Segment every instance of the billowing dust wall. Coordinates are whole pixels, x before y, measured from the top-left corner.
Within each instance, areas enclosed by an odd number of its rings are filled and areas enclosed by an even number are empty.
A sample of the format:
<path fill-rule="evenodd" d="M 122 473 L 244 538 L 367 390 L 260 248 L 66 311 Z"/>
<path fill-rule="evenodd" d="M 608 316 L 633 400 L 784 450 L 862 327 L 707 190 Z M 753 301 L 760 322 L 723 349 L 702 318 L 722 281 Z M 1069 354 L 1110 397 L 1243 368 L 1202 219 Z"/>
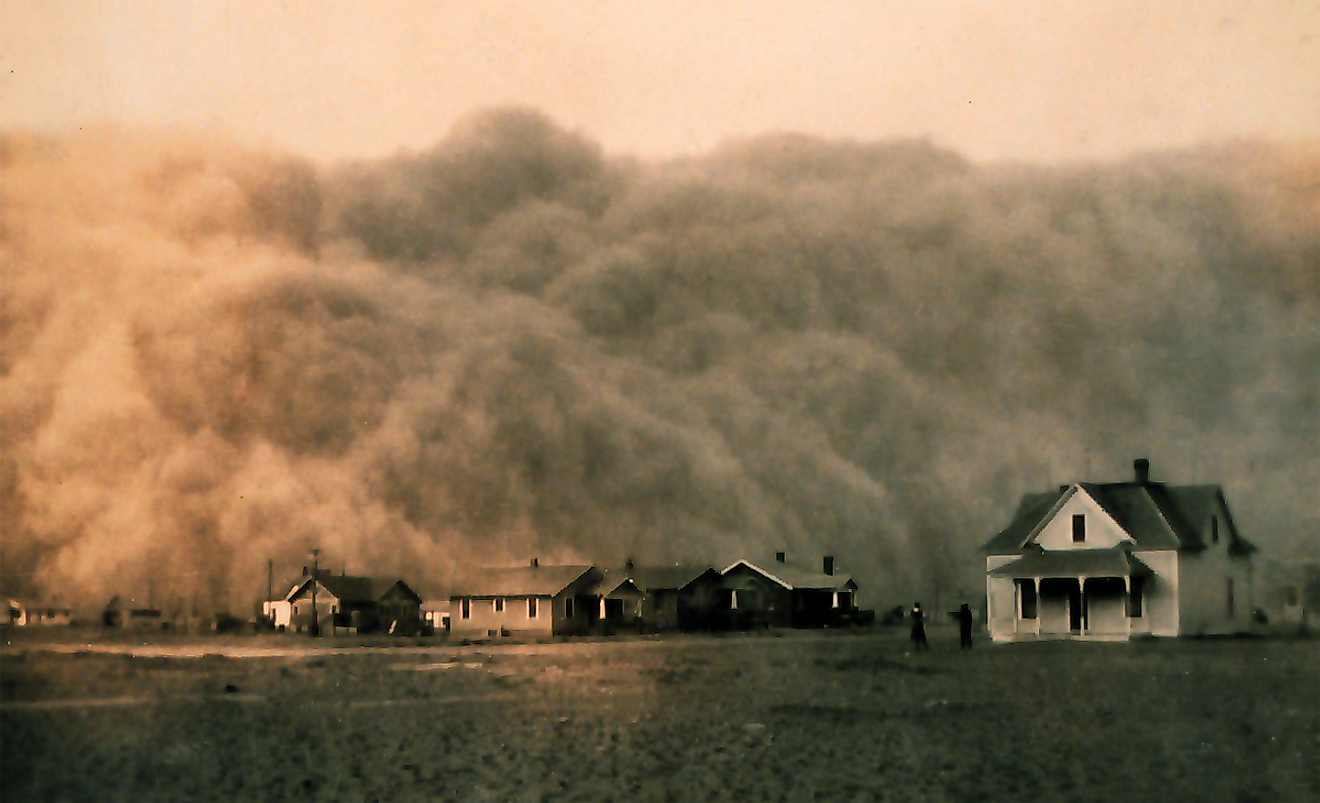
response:
<path fill-rule="evenodd" d="M 703 157 L 651 165 L 605 154 L 590 139 L 526 110 L 475 114 L 428 150 L 374 162 L 322 166 L 199 133 L 93 129 L 56 137 L 11 133 L 0 140 L 0 546 L 5 585 L 101 605 L 113 592 L 243 611 L 265 591 L 268 558 L 282 581 L 318 545 L 329 567 L 403 576 L 423 587 L 473 564 L 671 562 L 716 563 L 784 551 L 812 566 L 829 553 L 862 585 L 862 604 L 898 604 L 925 590 L 984 587 L 975 546 L 1006 523 L 1021 492 L 1076 478 L 1122 478 L 1133 456 L 1148 455 L 1168 480 L 1224 483 L 1244 534 L 1269 547 L 1317 529 L 1317 368 L 1320 364 L 1320 160 L 1310 147 L 1244 143 L 1076 166 L 976 165 L 926 142 L 852 143 L 777 136 L 730 144 Z"/>

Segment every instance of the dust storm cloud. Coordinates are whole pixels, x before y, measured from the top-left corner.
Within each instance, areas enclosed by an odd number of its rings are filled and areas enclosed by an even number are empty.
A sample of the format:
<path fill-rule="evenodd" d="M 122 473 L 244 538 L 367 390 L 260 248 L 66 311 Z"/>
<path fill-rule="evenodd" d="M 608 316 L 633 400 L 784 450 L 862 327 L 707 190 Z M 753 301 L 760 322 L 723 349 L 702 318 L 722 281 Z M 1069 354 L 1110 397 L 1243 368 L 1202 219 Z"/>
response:
<path fill-rule="evenodd" d="M 115 593 L 244 612 L 265 591 L 267 559 L 294 571 L 313 546 L 349 572 L 401 573 L 432 589 L 469 565 L 542 561 L 716 562 L 782 550 L 811 563 L 830 553 L 863 583 L 864 602 L 889 605 L 936 586 L 976 588 L 975 546 L 1004 524 L 1020 493 L 1076 478 L 1121 479 L 1135 455 L 1151 457 L 1157 480 L 1223 482 L 1243 532 L 1273 554 L 1300 555 L 1320 528 L 1320 468 L 1320 150 L 1296 144 L 1236 143 L 1065 167 L 973 163 L 925 142 L 836 143 L 785 134 L 729 144 L 703 157 L 651 165 L 605 154 L 592 140 L 529 110 L 499 110 L 472 115 L 429 150 L 374 162 L 321 165 L 200 134 L 104 129 L 48 137 L 13 132 L 0 140 L 0 559 L 8 588 L 98 605 Z"/>

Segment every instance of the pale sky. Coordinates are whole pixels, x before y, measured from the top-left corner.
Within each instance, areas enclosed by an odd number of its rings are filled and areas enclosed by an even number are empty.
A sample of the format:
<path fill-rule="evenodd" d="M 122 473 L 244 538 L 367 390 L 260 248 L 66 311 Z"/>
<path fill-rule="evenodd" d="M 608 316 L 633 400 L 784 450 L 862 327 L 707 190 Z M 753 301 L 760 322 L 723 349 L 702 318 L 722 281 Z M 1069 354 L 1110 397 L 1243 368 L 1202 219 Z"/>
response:
<path fill-rule="evenodd" d="M 780 0 L 604 2 L 582 0 L 338 2 L 291 0 L 88 1 L 0 0 L 0 127 L 57 130 L 103 122 L 214 127 L 315 157 L 376 156 L 428 147 L 470 110 L 499 105 L 533 106 L 618 153 L 654 157 L 703 152 L 729 138 L 778 131 L 797 131 L 832 138 L 925 137 L 979 160 L 1112 158 L 1137 150 L 1182 146 L 1234 136 L 1320 139 L 1320 3 L 1313 0 L 1012 2 L 1001 0 L 784 2 Z"/>

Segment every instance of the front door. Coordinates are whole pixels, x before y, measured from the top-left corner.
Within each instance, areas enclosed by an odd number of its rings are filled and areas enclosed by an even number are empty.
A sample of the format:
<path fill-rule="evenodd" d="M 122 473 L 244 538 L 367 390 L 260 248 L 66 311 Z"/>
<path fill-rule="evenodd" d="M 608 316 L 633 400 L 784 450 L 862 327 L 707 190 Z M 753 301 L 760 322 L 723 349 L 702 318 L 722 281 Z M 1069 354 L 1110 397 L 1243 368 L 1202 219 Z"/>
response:
<path fill-rule="evenodd" d="M 1083 602 L 1080 588 L 1074 586 L 1069 592 L 1068 600 L 1069 614 L 1069 625 L 1070 631 L 1077 633 L 1081 633 L 1083 625 Z"/>

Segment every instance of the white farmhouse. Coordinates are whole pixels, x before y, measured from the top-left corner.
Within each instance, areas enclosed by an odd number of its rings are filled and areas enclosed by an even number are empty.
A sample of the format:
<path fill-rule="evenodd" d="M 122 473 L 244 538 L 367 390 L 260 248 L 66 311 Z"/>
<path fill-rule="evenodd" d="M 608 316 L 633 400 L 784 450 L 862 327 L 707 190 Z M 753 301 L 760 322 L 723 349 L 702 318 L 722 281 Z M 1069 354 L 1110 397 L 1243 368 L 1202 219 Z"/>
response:
<path fill-rule="evenodd" d="M 1136 460 L 1134 481 L 1113 483 L 1074 483 L 1049 492 L 1024 496 L 1010 525 L 985 545 L 988 628 L 996 642 L 1067 638 L 1123 640 L 1138 634 L 1165 636 L 1231 633 L 1248 630 L 1253 609 L 1252 555 L 1257 549 L 1238 534 L 1220 486 L 1172 486 L 1150 481 L 1148 461 Z"/>

